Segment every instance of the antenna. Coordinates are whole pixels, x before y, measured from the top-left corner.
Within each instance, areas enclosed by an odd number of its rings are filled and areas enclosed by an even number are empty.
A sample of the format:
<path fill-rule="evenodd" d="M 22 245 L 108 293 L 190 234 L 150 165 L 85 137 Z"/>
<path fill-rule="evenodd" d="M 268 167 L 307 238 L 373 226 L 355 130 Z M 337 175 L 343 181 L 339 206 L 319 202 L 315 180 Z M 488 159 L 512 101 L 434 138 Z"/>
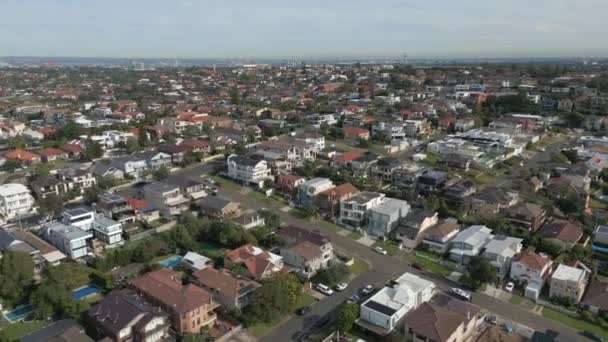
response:
<path fill-rule="evenodd" d="M 407 64 L 408 62 L 408 56 L 406 52 L 404 52 L 403 55 L 403 64 Z"/>

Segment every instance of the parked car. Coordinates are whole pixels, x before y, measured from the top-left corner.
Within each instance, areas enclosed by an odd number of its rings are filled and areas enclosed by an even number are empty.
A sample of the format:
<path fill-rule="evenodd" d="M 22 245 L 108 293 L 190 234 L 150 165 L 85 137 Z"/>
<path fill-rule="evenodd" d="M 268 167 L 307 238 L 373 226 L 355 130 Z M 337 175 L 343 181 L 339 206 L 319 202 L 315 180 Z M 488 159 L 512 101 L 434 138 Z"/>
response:
<path fill-rule="evenodd" d="M 375 288 L 372 284 L 366 286 L 361 290 L 361 294 L 365 296 L 369 295 L 373 292 Z"/>
<path fill-rule="evenodd" d="M 490 316 L 486 316 L 485 319 L 486 322 L 493 325 L 497 325 L 497 317 L 492 315 Z"/>
<path fill-rule="evenodd" d="M 467 301 L 471 301 L 471 294 L 468 292 L 462 289 L 456 288 L 452 288 L 450 291 L 452 294 L 458 297 Z"/>
<path fill-rule="evenodd" d="M 418 270 L 422 270 L 421 271 L 425 269 L 421 266 L 421 265 L 417 263 L 414 263 L 410 266 L 413 266 L 411 267 Z"/>
<path fill-rule="evenodd" d="M 387 251 L 383 249 L 384 248 L 378 246 L 374 248 L 374 251 L 382 255 L 387 255 Z"/>
<path fill-rule="evenodd" d="M 311 306 L 303 306 L 305 307 L 301 307 L 296 310 L 296 314 L 299 316 L 303 316 L 307 314 L 312 310 Z"/>
<path fill-rule="evenodd" d="M 508 292 L 512 292 L 514 288 L 514 286 L 515 286 L 513 282 L 508 282 L 505 287 L 505 290 Z"/>
<path fill-rule="evenodd" d="M 325 285 L 321 283 L 319 283 L 318 285 L 317 283 L 316 289 L 320 292 L 328 296 L 330 296 L 334 293 L 332 289 Z"/>
<path fill-rule="evenodd" d="M 348 286 L 348 284 L 344 283 L 340 283 L 336 285 L 335 289 L 340 292 L 345 291 Z"/>
<path fill-rule="evenodd" d="M 351 304 L 359 302 L 360 298 L 357 294 L 353 295 L 347 299 L 347 303 Z"/>

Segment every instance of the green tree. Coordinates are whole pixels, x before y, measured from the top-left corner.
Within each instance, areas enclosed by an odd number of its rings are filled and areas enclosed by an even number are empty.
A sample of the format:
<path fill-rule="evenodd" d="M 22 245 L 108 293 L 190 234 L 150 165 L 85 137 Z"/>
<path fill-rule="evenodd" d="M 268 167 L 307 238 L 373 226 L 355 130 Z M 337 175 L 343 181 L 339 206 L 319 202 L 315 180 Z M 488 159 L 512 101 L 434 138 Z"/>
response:
<path fill-rule="evenodd" d="M 353 328 L 354 322 L 358 319 L 359 315 L 359 306 L 353 303 L 351 304 L 347 304 L 343 306 L 337 319 L 336 326 L 341 333 L 347 333 Z"/>
<path fill-rule="evenodd" d="M 293 310 L 296 304 L 302 295 L 303 286 L 295 275 L 284 273 L 274 275 L 265 282 L 263 286 L 256 290 L 253 294 L 250 305 L 245 308 L 243 317 L 246 325 L 251 325 L 260 322 L 269 322 L 282 316 Z"/>
<path fill-rule="evenodd" d="M 335 286 L 337 284 L 342 282 L 347 279 L 350 274 L 350 269 L 345 264 L 341 263 L 337 263 L 323 270 L 322 270 L 315 275 L 311 280 L 315 283 L 321 283 L 331 287 Z"/>
<path fill-rule="evenodd" d="M 89 205 L 93 203 L 97 202 L 98 197 L 103 191 L 99 186 L 95 185 L 86 189 L 85 190 L 83 194 L 83 200 L 85 204 Z"/>
<path fill-rule="evenodd" d="M 104 154 L 104 150 L 102 146 L 97 142 L 93 141 L 90 139 L 88 139 L 85 145 L 86 145 L 84 152 L 84 159 L 89 161 L 94 159 L 101 158 Z"/>
<path fill-rule="evenodd" d="M 155 180 L 160 181 L 166 179 L 169 175 L 169 171 L 167 167 L 163 166 L 153 172 L 153 176 Z"/>
<path fill-rule="evenodd" d="M 134 137 L 130 137 L 127 139 L 126 146 L 126 152 L 130 154 L 134 152 L 138 151 L 142 148 L 138 139 Z"/>
<path fill-rule="evenodd" d="M 233 105 L 239 105 L 240 103 L 240 98 L 239 91 L 236 87 L 232 87 L 229 92 L 230 100 Z"/>
<path fill-rule="evenodd" d="M 64 199 L 60 197 L 53 193 L 54 194 L 47 194 L 45 197 L 38 200 L 39 210 L 41 213 L 51 216 L 49 217 L 54 217 L 55 213 L 59 212 L 63 207 L 64 203 Z"/>
<path fill-rule="evenodd" d="M 9 159 L 2 165 L 2 170 L 12 173 L 13 172 L 17 169 L 22 167 L 23 165 L 21 161 Z"/>
<path fill-rule="evenodd" d="M 188 334 L 180 335 L 178 339 L 181 342 L 212 342 L 215 340 L 212 336 L 205 332 L 201 332 L 203 333 L 195 334 Z"/>
<path fill-rule="evenodd" d="M 32 282 L 33 277 L 34 265 L 32 258 L 29 254 L 20 252 L 9 251 L 4 253 L 0 261 L 0 297 L 6 306 L 12 306 L 23 300 L 26 296 L 28 287 Z"/>
<path fill-rule="evenodd" d="M 467 266 L 467 270 L 469 274 L 477 283 L 479 285 L 492 282 L 496 280 L 496 269 L 491 265 L 487 259 L 481 256 L 473 256 L 470 260 Z"/>

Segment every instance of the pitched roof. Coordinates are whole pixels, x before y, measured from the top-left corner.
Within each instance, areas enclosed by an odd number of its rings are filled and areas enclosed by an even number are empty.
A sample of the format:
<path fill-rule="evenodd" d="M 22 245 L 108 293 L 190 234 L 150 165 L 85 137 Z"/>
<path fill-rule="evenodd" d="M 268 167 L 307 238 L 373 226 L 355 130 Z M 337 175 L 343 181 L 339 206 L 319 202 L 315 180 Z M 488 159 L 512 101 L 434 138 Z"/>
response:
<path fill-rule="evenodd" d="M 552 261 L 548 258 L 543 257 L 531 250 L 526 250 L 518 254 L 513 258 L 512 262 L 518 262 L 523 264 L 530 268 L 533 268 L 539 270 L 543 269 L 547 264 Z"/>
<path fill-rule="evenodd" d="M 461 324 L 465 321 L 466 317 L 456 313 L 454 313 L 429 303 L 425 302 L 415 309 L 409 312 L 405 317 L 406 325 L 416 333 L 424 336 L 434 341 L 442 342 L 447 341 Z"/>
<path fill-rule="evenodd" d="M 351 194 L 355 193 L 359 191 L 356 187 L 349 183 L 345 183 L 324 191 L 320 193 L 319 192 L 319 196 L 325 196 L 335 198 L 341 198 L 349 194 Z"/>
<path fill-rule="evenodd" d="M 200 284 L 212 290 L 233 298 L 237 298 L 252 291 L 261 286 L 258 282 L 244 277 L 226 269 L 218 270 L 212 267 L 208 267 L 198 271 L 193 274 Z"/>
<path fill-rule="evenodd" d="M 205 305 L 213 303 L 211 294 L 205 290 L 193 284 L 183 285 L 177 273 L 170 269 L 164 267 L 156 271 L 145 274 L 131 281 L 131 285 L 147 295 L 154 298 L 179 313 L 185 313 Z"/>
<path fill-rule="evenodd" d="M 45 157 L 58 156 L 66 154 L 66 151 L 60 149 L 54 148 L 47 148 L 37 151 L 38 155 Z"/>
<path fill-rule="evenodd" d="M 279 229 L 278 233 L 280 236 L 292 239 L 296 241 L 308 241 L 318 246 L 322 246 L 331 242 L 328 238 L 318 230 L 310 230 L 292 225 Z"/>
<path fill-rule="evenodd" d="M 577 224 L 566 221 L 557 221 L 550 224 L 546 224 L 540 229 L 541 235 L 545 238 L 552 238 L 560 240 L 569 243 L 575 243 L 580 240 L 583 234 L 582 228 Z"/>
<path fill-rule="evenodd" d="M 292 247 L 286 248 L 294 254 L 299 256 L 306 260 L 312 260 L 321 256 L 323 252 L 321 250 L 319 246 L 308 241 L 304 240 L 291 246 Z"/>
<path fill-rule="evenodd" d="M 15 149 L 13 150 L 8 152 L 4 154 L 4 157 L 8 159 L 12 159 L 24 161 L 28 161 L 35 160 L 39 159 L 39 156 L 37 154 L 20 149 Z"/>
<path fill-rule="evenodd" d="M 588 287 L 586 292 L 581 303 L 594 306 L 601 308 L 603 310 L 608 310 L 608 281 L 604 278 L 599 277 L 594 279 Z"/>
<path fill-rule="evenodd" d="M 363 154 L 359 152 L 355 151 L 349 151 L 351 152 L 347 152 L 340 155 L 334 156 L 333 161 L 338 162 L 348 162 L 356 159 L 363 156 Z"/>

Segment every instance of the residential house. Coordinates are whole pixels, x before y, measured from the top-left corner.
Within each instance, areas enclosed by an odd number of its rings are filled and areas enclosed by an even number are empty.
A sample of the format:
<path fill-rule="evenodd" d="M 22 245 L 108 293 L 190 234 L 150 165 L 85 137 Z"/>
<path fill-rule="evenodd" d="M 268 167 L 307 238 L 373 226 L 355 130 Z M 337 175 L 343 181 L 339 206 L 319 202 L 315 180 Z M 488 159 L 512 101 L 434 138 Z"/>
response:
<path fill-rule="evenodd" d="M 181 194 L 185 197 L 194 200 L 207 196 L 207 192 L 205 190 L 205 186 L 202 182 L 183 177 L 175 176 L 170 176 L 163 180 L 163 182 L 173 186 L 179 187 Z"/>
<path fill-rule="evenodd" d="M 545 211 L 540 205 L 524 202 L 502 210 L 504 217 L 520 231 L 533 233 L 537 231 L 545 220 Z"/>
<path fill-rule="evenodd" d="M 150 302 L 154 305 L 159 306 L 164 311 L 168 313 L 174 330 L 179 333 L 198 333 L 205 327 L 213 327 L 217 320 L 217 314 L 213 311 L 220 306 L 213 299 L 212 294 L 205 290 L 194 284 L 183 285 L 179 276 L 176 272 L 168 268 L 163 267 L 156 271 L 150 272 L 132 280 L 129 283 L 131 287 L 141 294 Z"/>
<path fill-rule="evenodd" d="M 74 226 L 70 226 L 59 222 L 48 223 L 44 228 L 45 237 L 50 243 L 72 259 L 77 259 L 85 256 L 89 254 L 88 245 L 88 241 L 93 238 L 93 234 L 90 232 L 82 230 Z"/>
<path fill-rule="evenodd" d="M 364 191 L 356 194 L 340 203 L 340 215 L 339 219 L 340 223 L 353 229 L 364 229 L 367 225 L 368 213 L 369 209 L 378 206 L 384 199 L 385 195 L 381 193 Z"/>
<path fill-rule="evenodd" d="M 23 342 L 58 341 L 81 342 L 95 342 L 86 333 L 84 328 L 77 321 L 70 319 L 65 319 L 63 320 L 57 321 L 43 328 L 34 331 L 27 335 L 20 338 L 19 341 Z"/>
<path fill-rule="evenodd" d="M 544 224 L 540 230 L 540 234 L 542 238 L 555 244 L 560 246 L 564 250 L 574 247 L 583 237 L 583 230 L 579 224 L 572 222 L 561 220 L 557 220 L 551 223 Z"/>
<path fill-rule="evenodd" d="M 473 225 L 459 232 L 450 244 L 449 257 L 452 261 L 464 264 L 467 264 L 471 258 L 480 254 L 485 246 L 492 240 L 494 236 L 491 229 L 482 225 Z"/>
<path fill-rule="evenodd" d="M 179 165 L 183 162 L 187 152 L 191 149 L 184 145 L 166 144 L 161 144 L 156 147 L 158 151 L 166 154 L 170 155 L 172 164 Z"/>
<path fill-rule="evenodd" d="M 398 188 L 407 189 L 416 189 L 417 185 L 418 179 L 425 171 L 424 167 L 418 164 L 412 163 L 403 163 L 401 168 L 393 170 L 392 175 L 392 184 Z"/>
<path fill-rule="evenodd" d="M 369 130 L 364 128 L 358 127 L 346 127 L 342 129 L 345 139 L 356 140 L 361 139 L 365 140 L 369 140 L 370 138 L 370 134 Z"/>
<path fill-rule="evenodd" d="M 24 185 L 16 183 L 8 183 L 0 185 L 0 214 L 5 219 L 13 219 L 33 212 L 34 203 L 34 199 L 31 194 L 29 189 Z"/>
<path fill-rule="evenodd" d="M 56 175 L 58 179 L 66 183 L 69 190 L 77 193 L 81 195 L 84 194 L 85 190 L 97 184 L 97 180 L 92 173 L 92 172 L 85 168 L 77 167 L 70 167 L 58 170 Z"/>
<path fill-rule="evenodd" d="M 61 222 L 67 225 L 74 226 L 84 231 L 90 231 L 93 227 L 93 223 L 95 219 L 95 211 L 85 206 L 76 206 L 78 207 L 65 208 L 62 213 Z"/>
<path fill-rule="evenodd" d="M 431 251 L 441 254 L 445 254 L 447 251 L 452 239 L 459 233 L 459 226 L 456 219 L 447 219 L 437 223 L 426 229 L 423 236 L 422 244 Z"/>
<path fill-rule="evenodd" d="M 360 307 L 360 314 L 356 324 L 367 330 L 371 331 L 378 335 L 385 336 L 387 335 L 401 324 L 407 313 L 418 308 L 421 304 L 430 300 L 433 296 L 435 292 L 435 284 L 429 281 L 410 273 L 405 273 L 396 280 L 394 286 L 390 287 L 388 286 L 381 289 L 375 294 L 363 302 Z"/>
<path fill-rule="evenodd" d="M 400 169 L 402 166 L 402 162 L 395 158 L 389 157 L 385 157 L 378 160 L 371 168 L 371 176 L 378 179 L 382 180 L 383 182 L 390 183 L 392 182 L 393 174 L 394 171 Z"/>
<path fill-rule="evenodd" d="M 32 164 L 41 162 L 41 157 L 34 153 L 18 148 L 4 153 L 4 157 L 8 160 L 12 160 L 20 162 L 24 164 Z"/>
<path fill-rule="evenodd" d="M 327 213 L 332 219 L 335 215 L 339 215 L 340 207 L 341 202 L 350 198 L 356 194 L 359 190 L 350 183 L 345 183 L 321 192 L 317 194 L 314 200 L 315 205 L 319 208 L 322 213 Z"/>
<path fill-rule="evenodd" d="M 187 150 L 193 153 L 197 153 L 210 154 L 211 152 L 211 146 L 210 141 L 197 138 L 192 138 L 190 139 L 184 139 L 180 144 L 180 146 L 184 146 L 189 149 Z"/>
<path fill-rule="evenodd" d="M 95 238 L 103 242 L 106 248 L 112 248 L 123 244 L 124 242 L 122 236 L 123 231 L 121 223 L 106 217 L 102 214 L 97 214 L 93 222 L 93 233 Z"/>
<path fill-rule="evenodd" d="M 370 173 L 371 168 L 375 165 L 379 159 L 378 155 L 371 153 L 369 153 L 353 159 L 350 163 L 350 168 L 354 176 L 359 177 L 366 178 Z"/>
<path fill-rule="evenodd" d="M 257 212 L 247 212 L 234 219 L 233 222 L 240 226 L 246 230 L 252 229 L 256 227 L 262 226 L 266 223 L 264 217 Z"/>
<path fill-rule="evenodd" d="M 41 176 L 31 181 L 30 185 L 36 195 L 37 198 L 42 199 L 52 195 L 56 196 L 57 200 L 62 196 L 68 194 L 69 190 L 68 188 L 68 184 L 65 183 L 53 176 Z"/>
<path fill-rule="evenodd" d="M 316 245 L 320 247 L 324 251 L 330 251 L 333 255 L 333 247 L 331 241 L 324 234 L 317 230 L 310 230 L 303 228 L 291 225 L 280 229 L 277 234 L 284 240 L 286 246 L 293 245 L 298 243 L 302 241 L 307 241 Z"/>
<path fill-rule="evenodd" d="M 446 172 L 434 170 L 426 170 L 418 177 L 417 184 L 417 189 L 420 194 L 425 195 L 429 195 L 436 191 L 441 190 L 445 184 L 448 178 L 448 173 Z"/>
<path fill-rule="evenodd" d="M 524 294 L 525 297 L 537 300 L 545 283 L 551 272 L 553 262 L 549 258 L 538 254 L 531 250 L 525 250 L 516 255 L 512 260 L 511 264 L 510 277 L 512 281 L 525 285 Z"/>
<path fill-rule="evenodd" d="M 146 172 L 150 172 L 162 168 L 162 167 L 169 168 L 172 162 L 171 155 L 162 152 L 148 151 L 139 152 L 123 157 L 111 159 L 110 165 L 120 170 L 125 174 L 136 179 L 141 179 L 145 176 Z"/>
<path fill-rule="evenodd" d="M 485 257 L 496 270 L 497 277 L 501 280 L 507 275 L 508 275 L 512 260 L 515 255 L 521 252 L 523 239 L 505 236 L 499 235 L 501 236 L 496 236 L 485 246 L 485 250 L 481 256 Z"/>
<path fill-rule="evenodd" d="M 322 192 L 331 189 L 335 187 L 332 181 L 326 178 L 313 178 L 298 185 L 297 190 L 297 203 L 302 207 L 310 207 L 314 205 L 316 196 Z"/>
<path fill-rule="evenodd" d="M 60 149 L 54 148 L 46 148 L 41 150 L 37 151 L 37 153 L 41 158 L 42 162 L 50 162 L 60 160 L 64 160 L 66 159 L 70 156 L 67 152 Z"/>
<path fill-rule="evenodd" d="M 155 205 L 148 201 L 131 197 L 126 195 L 124 198 L 132 209 L 136 218 L 149 223 L 160 219 L 160 213 L 159 209 Z"/>
<path fill-rule="evenodd" d="M 271 170 L 268 166 L 266 160 L 259 160 L 246 156 L 240 156 L 232 154 L 227 158 L 228 172 L 228 177 L 236 181 L 245 185 L 254 184 L 260 188 L 263 188 L 265 181 L 274 181 L 274 178 L 271 173 Z"/>
<path fill-rule="evenodd" d="M 229 311 L 241 310 L 250 303 L 252 295 L 257 288 L 261 287 L 261 284 L 224 268 L 219 270 L 212 267 L 207 267 L 194 273 L 195 281 L 198 285 L 209 291 L 223 308 Z"/>
<path fill-rule="evenodd" d="M 440 342 L 463 342 L 470 341 L 471 337 L 483 325 L 483 319 L 480 314 L 481 310 L 478 306 L 444 295 L 439 295 L 431 301 L 423 303 L 417 308 L 409 312 L 405 317 L 405 336 L 415 342 L 425 342 L 429 341 Z"/>
<path fill-rule="evenodd" d="M 590 273 L 588 269 L 587 270 L 580 268 L 573 267 L 560 263 L 551 276 L 550 281 L 550 290 L 549 294 L 550 298 L 565 299 L 569 301 L 573 304 L 578 304 L 581 300 L 585 291 Z"/>
<path fill-rule="evenodd" d="M 34 266 L 34 276 L 38 278 L 40 274 L 44 267 L 44 261 L 41 256 L 39 250 L 25 241 L 20 239 L 12 232 L 8 230 L 0 229 L 0 259 L 4 253 L 11 252 L 15 252 L 24 253 L 30 255 L 32 259 Z"/>
<path fill-rule="evenodd" d="M 443 191 L 443 196 L 449 204 L 460 205 L 466 202 L 467 198 L 472 195 L 475 194 L 476 190 L 475 183 L 469 179 L 465 179 L 445 187 Z"/>
<path fill-rule="evenodd" d="M 124 197 L 114 193 L 104 192 L 98 196 L 96 206 L 97 210 L 101 212 L 105 216 L 114 220 L 122 224 L 127 224 L 135 222 L 135 211 L 131 204 Z"/>
<path fill-rule="evenodd" d="M 370 207 L 368 213 L 368 222 L 366 230 L 367 233 L 374 236 L 383 237 L 391 233 L 397 226 L 402 218 L 406 217 L 410 210 L 410 205 L 406 201 L 398 199 L 385 197 L 378 205 Z"/>
<path fill-rule="evenodd" d="M 159 208 L 161 215 L 167 217 L 177 216 L 188 210 L 190 206 L 190 200 L 183 195 L 179 187 L 162 182 L 155 182 L 147 184 L 143 187 L 144 199 L 150 202 Z"/>
<path fill-rule="evenodd" d="M 293 244 L 282 247 L 280 252 L 284 262 L 288 265 L 296 269 L 299 274 L 308 279 L 309 279 L 323 269 L 329 267 L 329 264 L 333 257 L 333 248 L 326 248 L 326 245 L 320 246 L 312 242 L 306 240 L 302 240 Z"/>
<path fill-rule="evenodd" d="M 335 155 L 332 159 L 330 163 L 330 167 L 337 169 L 350 170 L 352 169 L 351 165 L 352 161 L 363 156 L 363 154 L 357 151 L 350 151 Z"/>
<path fill-rule="evenodd" d="M 195 252 L 188 251 L 182 258 L 181 261 L 181 265 L 183 265 L 189 269 L 194 272 L 199 271 L 206 268 L 211 267 L 213 263 L 211 259 L 208 258 Z"/>
<path fill-rule="evenodd" d="M 220 197 L 214 196 L 209 196 L 201 199 L 196 202 L 196 205 L 202 214 L 214 218 L 225 218 L 231 216 L 237 216 L 240 212 L 240 207 L 239 203 L 230 201 L 226 199 Z"/>
<path fill-rule="evenodd" d="M 250 277 L 255 280 L 261 280 L 266 278 L 275 273 L 280 272 L 284 269 L 284 263 L 282 257 L 280 256 L 250 244 L 247 244 L 226 253 L 224 260 L 224 265 L 229 268 L 233 265 L 242 265 L 245 269 Z"/>
<path fill-rule="evenodd" d="M 389 141 L 398 140 L 405 140 L 406 134 L 403 123 L 390 123 L 379 121 L 372 125 L 371 133 L 373 138 L 380 140 L 385 140 Z"/>
<path fill-rule="evenodd" d="M 15 229 L 13 232 L 16 237 L 20 240 L 28 244 L 34 248 L 38 251 L 40 256 L 46 265 L 56 266 L 60 264 L 60 262 L 66 258 L 66 255 L 61 252 L 56 248 L 32 233 L 28 231 L 20 229 Z"/>
<path fill-rule="evenodd" d="M 305 177 L 297 175 L 289 174 L 282 175 L 278 175 L 277 180 L 275 184 L 275 189 L 280 193 L 288 200 L 295 198 L 297 194 L 298 186 L 306 181 Z"/>
<path fill-rule="evenodd" d="M 169 330 L 171 325 L 168 315 L 157 306 L 153 305 L 148 302 L 141 296 L 131 289 L 118 289 L 112 291 L 107 295 L 98 303 L 92 306 L 87 312 L 88 319 L 97 334 L 110 341 L 117 342 L 129 341 L 138 342 L 154 341 L 161 340 L 170 336 Z"/>
<path fill-rule="evenodd" d="M 500 210 L 514 206 L 519 201 L 519 197 L 518 193 L 506 191 L 500 188 L 492 186 L 487 186 L 480 189 L 470 198 L 469 203 L 471 214 L 483 216 L 495 216 Z"/>
<path fill-rule="evenodd" d="M 106 177 L 119 180 L 124 179 L 125 173 L 120 168 L 115 167 L 108 163 L 101 163 L 95 162 L 91 170 L 94 176 L 105 178 Z M 141 171 L 142 176 L 144 171 Z"/>
<path fill-rule="evenodd" d="M 602 276 L 598 276 L 592 279 L 586 291 L 580 304 L 586 309 L 590 311 L 595 314 L 603 313 L 608 312 L 608 279 Z"/>
<path fill-rule="evenodd" d="M 427 229 L 438 223 L 438 213 L 422 208 L 412 208 L 405 217 L 401 218 L 397 227 L 393 234 L 394 238 L 402 243 L 403 246 L 410 249 L 417 247 L 422 240 Z"/>

